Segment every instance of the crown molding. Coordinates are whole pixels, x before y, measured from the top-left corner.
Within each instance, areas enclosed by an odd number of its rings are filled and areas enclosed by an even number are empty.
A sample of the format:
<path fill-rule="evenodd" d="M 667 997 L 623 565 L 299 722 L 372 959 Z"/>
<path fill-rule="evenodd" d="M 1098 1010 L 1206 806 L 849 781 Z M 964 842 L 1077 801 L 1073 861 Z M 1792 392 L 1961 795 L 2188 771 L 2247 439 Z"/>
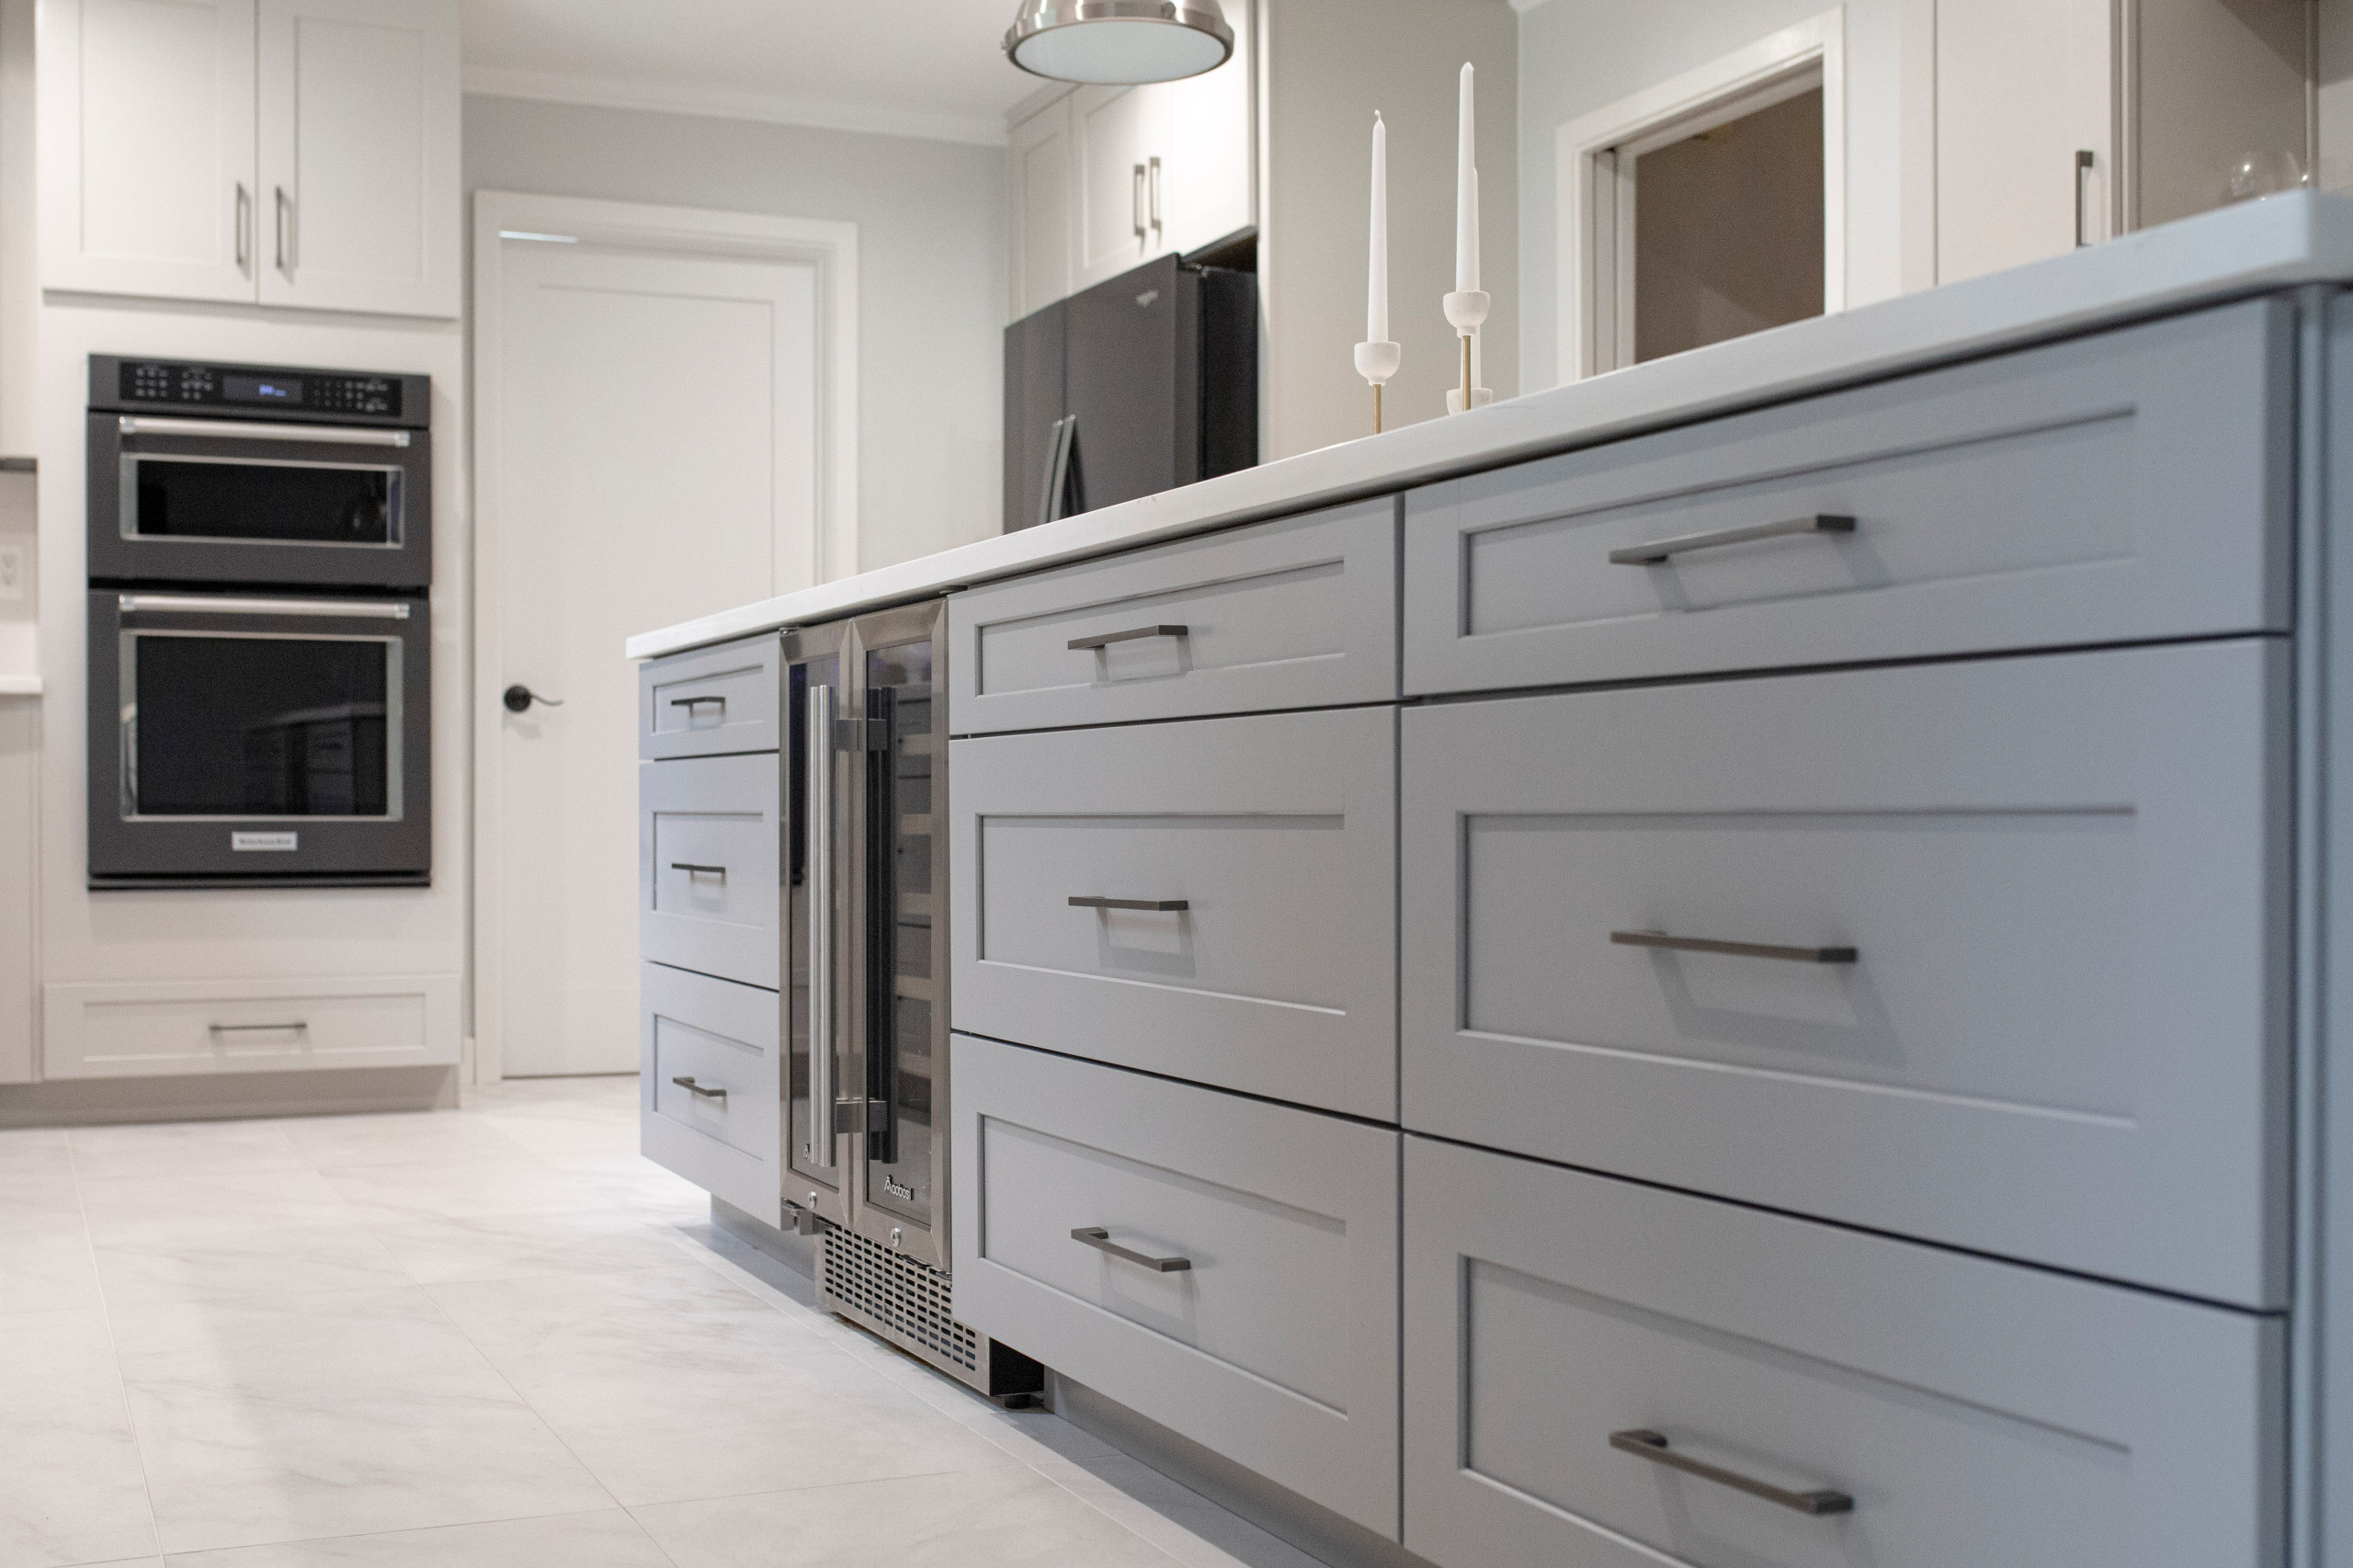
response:
<path fill-rule="evenodd" d="M 564 74 L 469 65 L 462 70 L 462 89 L 468 94 L 733 119 L 1000 147 L 1006 143 L 1006 127 L 998 117 L 931 114 L 869 105 L 692 85 L 625 82 Z"/>

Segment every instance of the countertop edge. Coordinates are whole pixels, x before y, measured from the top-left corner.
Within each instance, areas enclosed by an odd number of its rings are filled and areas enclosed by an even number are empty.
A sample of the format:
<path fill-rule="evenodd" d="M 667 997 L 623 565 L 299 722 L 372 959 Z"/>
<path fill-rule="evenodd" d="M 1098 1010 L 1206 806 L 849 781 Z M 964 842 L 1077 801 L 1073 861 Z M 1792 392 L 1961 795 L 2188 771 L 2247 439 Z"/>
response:
<path fill-rule="evenodd" d="M 2025 345 L 2296 285 L 2353 278 L 2353 197 L 2299 192 L 2200 216 L 2001 273 L 1905 295 L 1498 403 L 1466 415 L 1440 418 L 1291 457 L 1050 524 L 987 539 L 629 638 L 624 653 L 633 661 L 847 615 L 1156 542 L 1366 497 Z"/>

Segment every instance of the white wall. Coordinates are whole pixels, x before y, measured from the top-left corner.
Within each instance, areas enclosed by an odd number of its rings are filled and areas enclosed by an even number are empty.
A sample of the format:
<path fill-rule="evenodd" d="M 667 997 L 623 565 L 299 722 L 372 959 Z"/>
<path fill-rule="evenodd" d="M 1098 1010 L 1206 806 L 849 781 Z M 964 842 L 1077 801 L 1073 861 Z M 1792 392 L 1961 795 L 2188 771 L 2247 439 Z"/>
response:
<path fill-rule="evenodd" d="M 1554 140 L 1557 127 L 1832 8 L 1824 0 L 1517 0 L 1518 7 L 1518 65 L 1520 234 L 1520 387 L 1530 392 L 1559 383 Z M 1845 17 L 1847 176 L 1847 302 L 1851 308 L 1903 291 L 1902 76 L 1904 0 L 1847 0 Z"/>
<path fill-rule="evenodd" d="M 859 429 L 860 565 L 870 570 L 999 532 L 1001 504 L 1002 317 L 1006 291 L 1002 150 L 966 144 L 640 110 L 585 107 L 471 95 L 464 100 L 464 187 L 856 222 L 859 230 Z"/>
<path fill-rule="evenodd" d="M 2317 0 L 2317 97 L 2318 179 L 2324 188 L 2335 190 L 2353 189 L 2353 0 Z"/>

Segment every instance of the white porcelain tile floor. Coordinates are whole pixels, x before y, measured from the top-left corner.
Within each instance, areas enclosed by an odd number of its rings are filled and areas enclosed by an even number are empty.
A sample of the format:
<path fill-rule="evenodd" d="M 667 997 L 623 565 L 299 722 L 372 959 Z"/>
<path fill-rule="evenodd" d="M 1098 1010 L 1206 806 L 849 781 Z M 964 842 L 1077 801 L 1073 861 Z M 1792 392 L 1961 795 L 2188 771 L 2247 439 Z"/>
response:
<path fill-rule="evenodd" d="M 914 1568 L 1313 1568 L 1301 1553 L 1048 1413 L 1008 1413 L 816 1308 L 806 1279 L 710 1225 L 705 1194 L 637 1156 L 635 1079 L 512 1083 L 453 1112 L 0 1132 L 0 1568 L 831 1568 L 885 1563 Z"/>

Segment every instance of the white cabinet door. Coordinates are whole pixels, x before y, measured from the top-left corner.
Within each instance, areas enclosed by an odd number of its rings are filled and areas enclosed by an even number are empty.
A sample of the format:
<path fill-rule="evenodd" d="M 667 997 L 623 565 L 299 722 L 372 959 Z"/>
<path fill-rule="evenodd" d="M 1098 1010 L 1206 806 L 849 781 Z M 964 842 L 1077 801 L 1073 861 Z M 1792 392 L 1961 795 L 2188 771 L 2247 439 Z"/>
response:
<path fill-rule="evenodd" d="M 39 51 L 41 281 L 46 288 L 225 301 L 254 300 L 255 0 L 42 0 Z"/>
<path fill-rule="evenodd" d="M 260 300 L 266 303 L 454 318 L 459 312 L 460 224 L 458 0 L 261 0 L 259 28 L 261 236 Z"/>
<path fill-rule="evenodd" d="M 2112 129 L 2116 49 L 2110 0 L 1971 0 L 1936 7 L 1937 282 L 1950 282 L 2051 256 L 2112 235 L 2117 182 Z M 2077 166 L 2081 152 L 2092 154 L 2088 169 Z"/>
<path fill-rule="evenodd" d="M 1010 222 L 1013 253 L 1010 261 L 1010 319 L 1018 320 L 1071 293 L 1074 269 L 1074 162 L 1071 100 L 1066 97 L 1012 130 L 1008 159 Z"/>
<path fill-rule="evenodd" d="M 1198 76 L 1145 89 L 1164 99 L 1160 180 L 1149 196 L 1149 216 L 1158 223 L 1153 250 L 1190 253 L 1255 223 L 1251 15 L 1253 6 L 1227 6 L 1225 15 L 1235 34 L 1235 53 L 1221 67 Z"/>
<path fill-rule="evenodd" d="M 1070 98 L 1077 177 L 1078 241 L 1073 289 L 1083 289 L 1120 274 L 1167 249 L 1150 224 L 1149 199 L 1154 161 L 1163 142 L 1164 100 L 1145 87 L 1086 87 Z"/>

